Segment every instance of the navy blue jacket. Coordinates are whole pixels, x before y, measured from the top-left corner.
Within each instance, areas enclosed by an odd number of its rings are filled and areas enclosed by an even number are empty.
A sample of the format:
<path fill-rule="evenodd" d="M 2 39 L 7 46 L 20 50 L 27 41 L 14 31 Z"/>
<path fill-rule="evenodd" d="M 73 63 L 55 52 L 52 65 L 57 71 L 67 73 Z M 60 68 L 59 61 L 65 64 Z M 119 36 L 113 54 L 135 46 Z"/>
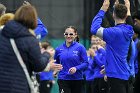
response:
<path fill-rule="evenodd" d="M 24 73 L 13 50 L 10 42 L 10 38 L 14 38 L 19 51 L 25 63 L 30 74 L 31 76 L 32 71 L 36 71 L 34 72 L 43 71 L 47 64 L 49 59 L 46 55 L 47 54 L 41 54 L 38 40 L 30 33 L 26 27 L 15 21 L 9 21 L 5 26 L 1 32 L 0 37 L 0 93 L 30 93 L 29 91 L 29 87 Z"/>

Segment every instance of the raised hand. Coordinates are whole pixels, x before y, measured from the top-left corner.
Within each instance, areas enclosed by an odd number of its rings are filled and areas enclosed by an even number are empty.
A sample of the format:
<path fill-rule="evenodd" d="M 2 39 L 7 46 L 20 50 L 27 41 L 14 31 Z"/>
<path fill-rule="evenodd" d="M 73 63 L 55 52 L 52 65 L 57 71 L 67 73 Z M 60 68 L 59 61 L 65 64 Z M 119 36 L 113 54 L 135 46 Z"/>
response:
<path fill-rule="evenodd" d="M 94 52 L 96 51 L 90 48 L 89 51 L 90 56 L 94 57 L 96 53 Z"/>
<path fill-rule="evenodd" d="M 130 4 L 129 0 L 124 0 L 125 2 L 125 6 L 126 6 L 128 10 L 127 15 L 130 16 L 131 15 L 130 10 Z"/>
<path fill-rule="evenodd" d="M 130 8 L 130 4 L 129 0 L 123 0 L 125 1 L 125 5 L 129 10 Z"/>
<path fill-rule="evenodd" d="M 116 0 L 115 2 L 115 6 L 117 4 L 119 4 L 119 0 Z"/>
<path fill-rule="evenodd" d="M 108 0 L 104 0 L 104 2 L 101 8 L 101 10 L 102 10 L 106 12 L 108 10 L 110 3 L 110 1 Z"/>
<path fill-rule="evenodd" d="M 53 63 L 57 60 L 50 60 L 50 61 L 44 70 L 44 71 L 48 71 L 52 70 L 58 72 L 63 69 L 63 66 L 60 64 Z"/>
<path fill-rule="evenodd" d="M 28 1 L 24 1 L 23 4 L 24 5 L 31 5 Z"/>
<path fill-rule="evenodd" d="M 50 63 L 50 70 L 59 71 L 63 69 L 63 66 L 60 64 L 53 63 L 55 62 L 55 60 L 51 60 L 49 63 Z"/>

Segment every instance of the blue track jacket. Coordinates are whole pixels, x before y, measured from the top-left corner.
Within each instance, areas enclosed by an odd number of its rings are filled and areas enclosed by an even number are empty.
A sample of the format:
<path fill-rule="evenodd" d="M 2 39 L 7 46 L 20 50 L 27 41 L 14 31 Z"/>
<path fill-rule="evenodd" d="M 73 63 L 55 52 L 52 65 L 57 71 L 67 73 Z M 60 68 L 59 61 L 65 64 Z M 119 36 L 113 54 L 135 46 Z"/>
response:
<path fill-rule="evenodd" d="M 102 67 L 104 64 L 106 60 L 105 56 L 106 58 L 106 51 L 104 49 L 100 48 L 97 52 L 96 50 L 96 57 L 95 55 L 93 59 L 90 55 L 88 58 L 89 65 L 88 66 L 88 67 L 85 71 L 84 73 L 87 81 L 92 81 L 96 78 L 101 78 L 105 75 L 100 74 L 100 72 L 103 68 Z"/>
<path fill-rule="evenodd" d="M 86 81 L 93 81 L 94 77 L 94 71 L 92 67 L 92 66 L 94 59 L 90 56 L 88 56 L 88 63 L 89 63 L 88 67 L 84 72 L 84 76 L 85 74 Z"/>
<path fill-rule="evenodd" d="M 92 22 L 91 29 L 91 33 L 98 36 L 103 39 L 106 43 L 106 64 L 105 62 L 106 75 L 109 77 L 117 78 L 125 80 L 129 80 L 128 79 L 130 75 L 130 74 L 127 68 L 128 65 L 127 60 L 127 56 L 130 43 L 131 40 L 134 32 L 132 26 L 124 24 L 119 24 L 113 27 L 107 28 L 105 28 L 101 27 L 102 20 L 104 17 L 105 12 L 102 10 L 100 10 L 93 20 Z"/>
<path fill-rule="evenodd" d="M 41 40 L 48 34 L 48 30 L 47 29 L 40 19 L 38 17 L 37 22 L 38 22 L 37 26 L 35 30 L 35 33 L 38 39 Z"/>
<path fill-rule="evenodd" d="M 85 47 L 81 44 L 76 42 L 74 42 L 68 47 L 67 48 L 66 43 L 64 43 L 58 47 L 57 46 L 54 58 L 57 61 L 55 62 L 63 65 L 63 69 L 59 72 L 58 77 L 58 79 L 65 80 L 82 80 L 83 78 L 83 70 L 87 68 L 88 64 L 87 59 L 87 55 Z M 68 72 L 71 67 L 76 67 L 77 71 L 75 72 L 77 73 L 71 74 Z"/>
<path fill-rule="evenodd" d="M 94 60 L 92 66 L 93 64 L 94 76 L 94 80 L 96 78 L 100 78 L 104 77 L 104 75 L 99 73 L 101 72 L 100 71 L 103 69 L 102 66 L 105 65 L 106 57 L 106 52 L 103 48 L 99 48 L 101 49 L 97 50 L 96 57 L 95 55 Z"/>

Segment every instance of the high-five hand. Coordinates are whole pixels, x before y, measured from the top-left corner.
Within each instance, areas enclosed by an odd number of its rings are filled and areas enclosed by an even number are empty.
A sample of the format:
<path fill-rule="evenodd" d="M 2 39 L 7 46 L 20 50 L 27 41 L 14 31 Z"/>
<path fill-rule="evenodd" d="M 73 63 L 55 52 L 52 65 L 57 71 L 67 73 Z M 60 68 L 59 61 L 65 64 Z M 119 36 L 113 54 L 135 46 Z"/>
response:
<path fill-rule="evenodd" d="M 101 10 L 102 10 L 106 12 L 108 10 L 110 3 L 110 1 L 108 0 L 104 0 L 104 2 L 101 8 Z"/>
<path fill-rule="evenodd" d="M 115 6 L 117 4 L 119 4 L 119 0 L 116 0 L 115 2 Z"/>
<path fill-rule="evenodd" d="M 130 4 L 129 0 L 124 0 L 125 2 L 125 6 L 126 6 L 128 10 L 127 15 L 130 16 L 131 15 L 130 8 Z"/>

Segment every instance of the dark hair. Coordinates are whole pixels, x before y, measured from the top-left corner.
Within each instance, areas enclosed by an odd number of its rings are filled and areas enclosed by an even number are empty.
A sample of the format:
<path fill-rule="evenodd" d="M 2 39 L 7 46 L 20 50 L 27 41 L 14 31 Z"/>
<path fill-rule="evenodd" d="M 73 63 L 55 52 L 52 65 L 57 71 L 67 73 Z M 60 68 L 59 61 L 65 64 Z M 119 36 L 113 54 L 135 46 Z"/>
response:
<path fill-rule="evenodd" d="M 134 19 L 136 18 L 140 20 L 140 12 L 139 14 L 140 10 L 139 12 L 135 12 L 132 16 L 133 20 Z"/>
<path fill-rule="evenodd" d="M 70 28 L 74 30 L 74 31 L 77 35 L 77 38 L 76 36 L 75 41 L 79 43 L 80 38 L 79 37 L 78 32 L 77 34 L 77 29 L 73 26 L 69 26 L 65 29 Z"/>
<path fill-rule="evenodd" d="M 0 16 L 6 11 L 6 7 L 2 4 L 0 4 Z"/>
<path fill-rule="evenodd" d="M 121 4 L 116 4 L 114 8 L 114 12 L 117 18 L 123 19 L 126 18 L 127 14 L 127 7 L 125 5 Z"/>
<path fill-rule="evenodd" d="M 35 7 L 34 7 L 30 5 L 23 5 L 16 11 L 15 15 L 14 20 L 22 24 L 28 28 L 35 29 L 37 25 L 37 13 Z"/>
<path fill-rule="evenodd" d="M 14 19 L 14 14 L 10 13 L 5 13 L 7 14 L 3 14 L 0 18 L 0 26 L 4 25 L 9 21 Z"/>
<path fill-rule="evenodd" d="M 46 49 L 51 45 L 47 42 L 42 42 L 41 45 L 42 48 Z"/>

